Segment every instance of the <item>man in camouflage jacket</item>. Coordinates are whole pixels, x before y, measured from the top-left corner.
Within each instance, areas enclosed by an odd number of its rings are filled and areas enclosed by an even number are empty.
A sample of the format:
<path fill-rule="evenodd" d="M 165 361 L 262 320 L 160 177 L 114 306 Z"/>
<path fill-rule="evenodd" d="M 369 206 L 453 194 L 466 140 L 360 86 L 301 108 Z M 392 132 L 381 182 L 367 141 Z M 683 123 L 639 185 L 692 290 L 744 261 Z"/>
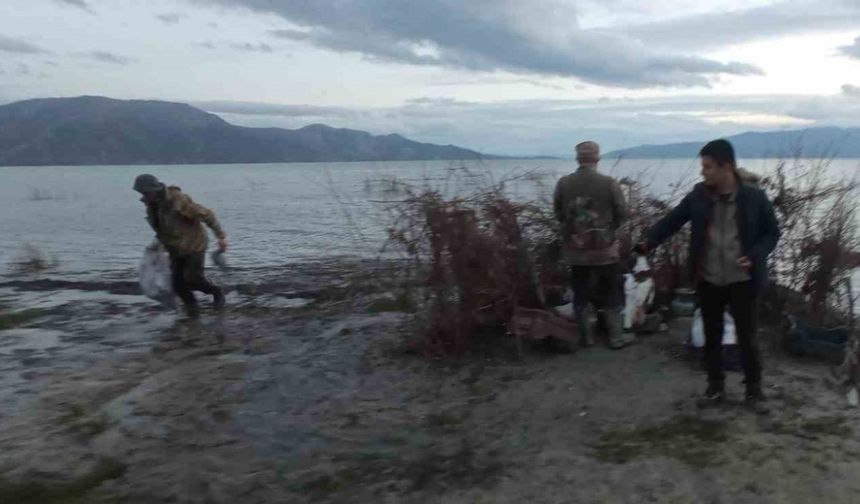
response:
<path fill-rule="evenodd" d="M 600 153 L 598 144 L 590 141 L 576 145 L 578 171 L 559 179 L 554 196 L 554 209 L 561 226 L 562 256 L 570 268 L 574 299 L 574 309 L 581 343 L 586 346 L 593 344 L 591 325 L 587 312 L 589 303 L 602 312 L 609 334 L 610 346 L 616 350 L 632 343 L 632 337 L 623 333 L 621 306 L 618 230 L 627 216 L 627 206 L 619 185 L 615 179 L 597 172 Z"/>
<path fill-rule="evenodd" d="M 209 227 L 218 239 L 219 251 L 226 251 L 227 245 L 226 236 L 215 215 L 212 211 L 196 203 L 178 187 L 172 186 L 167 187 L 152 175 L 144 174 L 136 178 L 133 189 L 142 194 L 141 201 L 146 205 L 147 219 L 158 239 L 169 253 L 171 261 L 172 280 L 174 291 L 184 302 L 188 315 L 194 318 L 199 316 L 199 309 L 193 291 L 197 290 L 213 296 L 214 305 L 217 310 L 223 308 L 225 301 L 222 289 L 208 280 L 204 275 L 205 254 L 208 244 L 208 236 L 203 224 Z"/>

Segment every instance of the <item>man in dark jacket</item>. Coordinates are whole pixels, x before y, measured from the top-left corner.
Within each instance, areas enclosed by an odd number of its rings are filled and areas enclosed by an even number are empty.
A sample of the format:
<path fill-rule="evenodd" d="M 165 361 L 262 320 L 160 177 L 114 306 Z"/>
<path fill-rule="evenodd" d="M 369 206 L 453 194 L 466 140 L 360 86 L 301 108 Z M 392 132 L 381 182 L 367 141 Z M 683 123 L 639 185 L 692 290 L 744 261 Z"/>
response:
<path fill-rule="evenodd" d="M 203 224 L 209 227 L 218 239 L 218 250 L 222 252 L 228 248 L 226 236 L 215 215 L 211 210 L 196 203 L 178 187 L 173 186 L 167 187 L 152 175 L 144 174 L 137 177 L 134 184 L 134 190 L 140 193 L 147 210 L 147 220 L 170 255 L 173 290 L 184 302 L 188 314 L 192 319 L 199 316 L 198 303 L 192 291 L 197 290 L 213 296 L 214 307 L 219 310 L 225 305 L 225 298 L 221 288 L 209 281 L 204 275 L 205 254 L 208 244 L 208 236 Z"/>
<path fill-rule="evenodd" d="M 620 349 L 632 343 L 633 337 L 623 333 L 623 319 L 619 302 L 621 298 L 620 287 L 618 228 L 627 217 L 626 203 L 618 183 L 612 178 L 597 171 L 600 154 L 598 143 L 587 141 L 576 146 L 577 160 L 579 164 L 577 171 L 560 179 L 554 194 L 554 210 L 561 227 L 562 256 L 570 268 L 572 285 L 574 293 L 574 307 L 580 342 L 584 347 L 594 344 L 588 312 L 589 303 L 602 312 L 609 335 L 609 343 L 612 349 Z"/>
<path fill-rule="evenodd" d="M 768 284 L 767 257 L 776 246 L 779 236 L 778 223 L 771 203 L 761 189 L 744 183 L 739 176 L 733 147 L 727 140 L 716 140 L 705 145 L 700 152 L 703 180 L 666 216 L 646 231 L 645 241 L 635 248 L 641 255 L 655 248 L 675 233 L 687 222 L 691 222 L 691 239 L 689 249 L 689 259 L 693 281 L 698 291 L 706 342 L 705 356 L 709 383 L 705 396 L 706 402 L 718 402 L 724 400 L 724 376 L 722 364 L 723 317 L 727 305 L 734 320 L 745 378 L 747 402 L 754 404 L 764 400 L 761 385 L 761 360 L 755 339 L 758 302 Z"/>

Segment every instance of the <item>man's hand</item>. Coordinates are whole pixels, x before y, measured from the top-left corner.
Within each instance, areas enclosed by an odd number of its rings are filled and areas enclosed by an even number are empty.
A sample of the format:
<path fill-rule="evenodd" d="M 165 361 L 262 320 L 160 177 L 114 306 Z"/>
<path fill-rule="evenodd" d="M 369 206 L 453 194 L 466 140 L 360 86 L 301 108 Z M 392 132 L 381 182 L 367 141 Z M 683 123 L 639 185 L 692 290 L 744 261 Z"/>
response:
<path fill-rule="evenodd" d="M 222 253 L 227 251 L 229 247 L 229 244 L 226 238 L 218 240 L 217 246 L 218 244 L 218 252 Z"/>
<path fill-rule="evenodd" d="M 744 256 L 739 258 L 738 257 L 736 264 L 740 267 L 747 270 L 751 269 L 752 265 L 751 261 L 748 257 Z"/>

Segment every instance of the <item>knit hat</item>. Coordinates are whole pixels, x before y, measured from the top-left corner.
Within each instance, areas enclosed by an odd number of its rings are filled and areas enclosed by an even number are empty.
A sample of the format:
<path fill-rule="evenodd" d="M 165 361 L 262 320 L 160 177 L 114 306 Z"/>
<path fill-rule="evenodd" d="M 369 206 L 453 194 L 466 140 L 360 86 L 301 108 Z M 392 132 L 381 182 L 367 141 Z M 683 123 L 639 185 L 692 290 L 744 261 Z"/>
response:
<path fill-rule="evenodd" d="M 140 193 L 149 193 L 161 191 L 164 186 L 155 176 L 148 174 L 143 174 L 138 176 L 135 180 L 133 188 L 136 191 Z"/>
<path fill-rule="evenodd" d="M 591 141 L 587 141 L 581 143 L 576 146 L 577 161 L 581 163 L 597 163 L 600 159 L 600 149 L 598 143 Z"/>

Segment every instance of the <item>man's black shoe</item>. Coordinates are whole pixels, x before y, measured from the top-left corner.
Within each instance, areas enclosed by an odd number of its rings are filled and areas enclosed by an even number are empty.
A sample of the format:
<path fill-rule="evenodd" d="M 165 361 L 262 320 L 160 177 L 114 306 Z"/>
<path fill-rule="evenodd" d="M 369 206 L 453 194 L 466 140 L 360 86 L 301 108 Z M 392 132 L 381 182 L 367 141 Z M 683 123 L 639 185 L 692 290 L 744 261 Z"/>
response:
<path fill-rule="evenodd" d="M 765 415 L 769 413 L 770 411 L 766 404 L 765 404 L 767 400 L 760 386 L 761 385 L 747 385 L 745 395 L 745 404 L 757 414 Z"/>
<path fill-rule="evenodd" d="M 757 402 L 765 402 L 766 398 L 760 386 L 758 385 L 747 385 L 745 395 L 745 401 L 750 403 Z"/>
<path fill-rule="evenodd" d="M 722 384 L 710 384 L 707 389 L 705 393 L 705 398 L 713 401 L 717 401 L 725 399 L 724 388 Z"/>
<path fill-rule="evenodd" d="M 704 395 L 698 402 L 698 407 L 707 407 L 721 404 L 725 399 L 724 388 L 722 384 L 710 384 L 707 389 Z"/>

